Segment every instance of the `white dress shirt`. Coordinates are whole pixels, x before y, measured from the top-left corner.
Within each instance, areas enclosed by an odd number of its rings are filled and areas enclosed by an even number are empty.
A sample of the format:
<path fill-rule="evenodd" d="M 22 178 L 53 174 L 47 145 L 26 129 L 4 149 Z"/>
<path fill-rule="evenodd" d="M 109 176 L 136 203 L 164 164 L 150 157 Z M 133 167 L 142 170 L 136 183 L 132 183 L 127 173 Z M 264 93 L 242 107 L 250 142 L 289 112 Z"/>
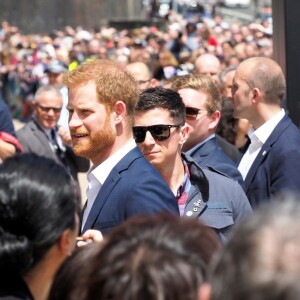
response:
<path fill-rule="evenodd" d="M 84 211 L 82 222 L 82 226 L 81 230 L 83 230 L 85 223 L 97 196 L 102 186 L 112 170 L 122 158 L 134 148 L 137 146 L 133 139 L 121 148 L 106 160 L 98 166 L 92 166 L 88 172 L 87 177 L 89 182 L 87 190 L 87 203 L 86 207 Z"/>
<path fill-rule="evenodd" d="M 262 147 L 282 118 L 284 117 L 285 113 L 284 108 L 282 110 L 261 126 L 256 130 L 250 129 L 248 136 L 250 137 L 251 143 L 243 156 L 239 165 L 238 169 L 242 175 L 243 179 L 245 179 L 253 163 L 260 151 Z"/>

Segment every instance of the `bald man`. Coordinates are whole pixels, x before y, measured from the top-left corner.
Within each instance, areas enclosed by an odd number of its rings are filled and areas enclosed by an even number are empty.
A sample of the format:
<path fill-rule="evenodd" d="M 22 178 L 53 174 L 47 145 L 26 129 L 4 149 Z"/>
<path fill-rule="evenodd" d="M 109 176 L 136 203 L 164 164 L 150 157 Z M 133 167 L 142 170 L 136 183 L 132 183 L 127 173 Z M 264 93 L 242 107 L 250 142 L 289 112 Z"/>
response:
<path fill-rule="evenodd" d="M 232 98 L 235 117 L 247 119 L 253 125 L 253 132 L 249 135 L 251 142 L 238 167 L 244 179 L 245 186 L 245 191 L 252 206 L 255 207 L 266 201 L 271 199 L 277 194 L 284 191 L 300 193 L 300 178 L 299 174 L 300 164 L 300 135 L 299 130 L 281 107 L 281 102 L 286 90 L 286 82 L 282 71 L 280 67 L 274 60 L 263 57 L 255 57 L 243 61 L 238 67 L 234 76 L 232 91 Z"/>
<path fill-rule="evenodd" d="M 221 65 L 219 60 L 215 55 L 207 53 L 201 55 L 196 59 L 195 64 L 195 73 L 198 74 L 204 74 L 208 75 L 213 78 L 213 79 L 218 86 L 219 84 L 219 74 L 221 71 Z"/>
<path fill-rule="evenodd" d="M 128 73 L 132 75 L 138 84 L 139 87 L 141 91 L 148 88 L 152 87 L 156 87 L 159 86 L 159 81 L 152 77 L 152 75 L 149 67 L 145 63 L 141 62 L 134 62 L 128 64 L 125 69 Z"/>

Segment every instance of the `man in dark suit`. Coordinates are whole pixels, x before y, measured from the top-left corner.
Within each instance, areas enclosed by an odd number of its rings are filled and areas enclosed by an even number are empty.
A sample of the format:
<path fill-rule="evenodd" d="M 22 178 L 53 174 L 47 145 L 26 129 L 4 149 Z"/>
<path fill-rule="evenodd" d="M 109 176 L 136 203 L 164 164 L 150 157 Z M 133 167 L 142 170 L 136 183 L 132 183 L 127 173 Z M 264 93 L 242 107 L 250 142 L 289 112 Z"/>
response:
<path fill-rule="evenodd" d="M 252 206 L 255 207 L 265 201 L 269 200 L 276 194 L 280 192 L 287 191 L 300 192 L 300 178 L 299 174 L 300 166 L 300 135 L 299 131 L 281 107 L 281 100 L 285 92 L 286 85 L 283 73 L 279 65 L 270 58 L 256 57 L 245 60 L 239 65 L 234 77 L 232 91 L 234 111 L 234 117 L 248 119 L 253 126 L 253 130 L 249 135 L 251 143 L 246 150 L 238 167 L 245 181 L 245 191 Z"/>
<path fill-rule="evenodd" d="M 69 125 L 75 153 L 91 160 L 93 164 L 88 173 L 89 186 L 87 193 L 87 202 L 83 211 L 81 231 L 84 232 L 88 229 L 96 229 L 105 234 L 131 216 L 138 214 L 151 214 L 162 211 L 167 211 L 178 214 L 178 207 L 175 198 L 167 184 L 154 167 L 145 159 L 135 143 L 132 133 L 132 129 L 135 106 L 138 100 L 138 87 L 134 78 L 111 62 L 103 60 L 94 60 L 83 64 L 65 75 L 65 82 L 69 89 Z"/>
<path fill-rule="evenodd" d="M 75 181 L 77 181 L 77 172 L 86 172 L 89 167 L 89 161 L 83 158 L 76 156 L 72 150 L 70 133 L 66 130 L 57 127 L 57 122 L 59 118 L 62 105 L 62 96 L 58 88 L 51 86 L 45 86 L 38 89 L 35 96 L 32 120 L 28 122 L 25 126 L 16 132 L 18 138 L 24 149 L 24 152 L 34 153 L 54 160 L 65 167 L 67 171 L 71 174 Z"/>
<path fill-rule="evenodd" d="M 189 129 L 189 137 L 183 146 L 182 150 L 192 157 L 195 161 L 201 165 L 205 164 L 212 167 L 216 170 L 238 181 L 243 187 L 243 179 L 235 164 L 223 151 L 216 139 L 215 131 L 221 116 L 221 98 L 219 90 L 211 77 L 204 74 L 195 74 L 193 75 L 186 75 L 177 77 L 172 83 L 171 88 L 176 90 L 181 96 L 186 108 L 186 122 Z"/>

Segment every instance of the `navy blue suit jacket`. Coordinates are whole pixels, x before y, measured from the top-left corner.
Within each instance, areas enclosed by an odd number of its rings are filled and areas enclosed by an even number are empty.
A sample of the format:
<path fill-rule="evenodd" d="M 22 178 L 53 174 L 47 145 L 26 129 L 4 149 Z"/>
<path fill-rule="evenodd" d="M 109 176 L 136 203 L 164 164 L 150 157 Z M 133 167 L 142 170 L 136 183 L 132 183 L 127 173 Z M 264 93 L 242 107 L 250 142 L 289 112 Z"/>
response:
<path fill-rule="evenodd" d="M 238 170 L 234 162 L 227 156 L 225 154 L 219 145 L 215 137 L 211 138 L 203 144 L 198 147 L 191 152 L 189 151 L 188 153 L 200 166 L 204 164 L 220 172 L 229 177 L 238 181 L 243 188 L 243 179 L 241 174 Z"/>
<path fill-rule="evenodd" d="M 244 185 L 244 189 L 252 207 L 255 207 L 265 201 L 270 199 L 279 192 L 290 191 L 300 193 L 300 134 L 298 129 L 292 122 L 290 118 L 286 115 L 275 128 L 265 143 L 252 165 L 245 179 Z"/>
<path fill-rule="evenodd" d="M 161 176 L 158 172 L 144 157 L 138 147 L 135 148 L 122 158 L 122 159 L 112 170 L 100 190 L 92 207 L 82 231 L 84 232 L 91 228 L 99 230 L 105 234 L 130 217 L 136 215 L 142 215 L 151 214 L 163 211 L 168 211 L 179 215 L 178 205 L 176 199 L 165 180 Z"/>

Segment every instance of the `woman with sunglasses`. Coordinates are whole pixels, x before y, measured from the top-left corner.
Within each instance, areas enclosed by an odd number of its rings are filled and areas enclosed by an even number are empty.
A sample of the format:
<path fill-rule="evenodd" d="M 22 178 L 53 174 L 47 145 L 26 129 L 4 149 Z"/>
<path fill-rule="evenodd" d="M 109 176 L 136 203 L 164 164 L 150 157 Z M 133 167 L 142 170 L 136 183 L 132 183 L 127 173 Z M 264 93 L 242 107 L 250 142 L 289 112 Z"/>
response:
<path fill-rule="evenodd" d="M 177 92 L 170 89 L 156 88 L 151 88 L 142 92 L 136 108 L 133 134 L 136 142 L 147 160 L 154 165 L 168 184 L 177 199 L 180 213 L 181 216 L 199 218 L 208 226 L 214 228 L 223 242 L 226 241 L 228 235 L 233 225 L 252 212 L 251 208 L 248 200 L 240 185 L 235 181 L 214 171 L 208 170 L 206 166 L 201 167 L 189 157 L 181 154 L 181 150 L 184 143 L 188 137 L 188 128 L 185 124 L 186 109 L 180 96 Z"/>

